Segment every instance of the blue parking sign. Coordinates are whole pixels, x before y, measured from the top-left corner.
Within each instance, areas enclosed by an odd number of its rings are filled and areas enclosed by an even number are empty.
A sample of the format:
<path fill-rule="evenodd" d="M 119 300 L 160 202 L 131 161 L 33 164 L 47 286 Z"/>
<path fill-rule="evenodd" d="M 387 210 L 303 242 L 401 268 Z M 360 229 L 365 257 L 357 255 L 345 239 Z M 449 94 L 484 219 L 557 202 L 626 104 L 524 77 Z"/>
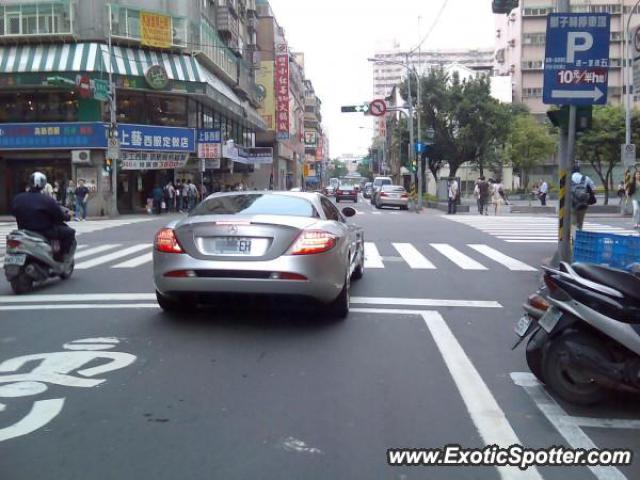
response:
<path fill-rule="evenodd" d="M 611 18 L 609 13 L 557 13 L 547 15 L 546 49 L 544 64 L 544 81 L 543 100 L 544 104 L 569 105 L 583 105 L 606 104 L 608 89 L 610 33 Z"/>

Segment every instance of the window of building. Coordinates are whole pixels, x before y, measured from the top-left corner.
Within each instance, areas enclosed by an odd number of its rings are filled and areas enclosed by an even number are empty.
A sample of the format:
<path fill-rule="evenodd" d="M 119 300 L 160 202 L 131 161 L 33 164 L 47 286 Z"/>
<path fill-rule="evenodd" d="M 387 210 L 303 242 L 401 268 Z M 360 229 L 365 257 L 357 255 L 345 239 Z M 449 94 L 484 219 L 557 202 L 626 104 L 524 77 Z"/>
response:
<path fill-rule="evenodd" d="M 156 95 L 146 95 L 146 101 L 149 123 L 156 125 L 171 126 L 180 127 L 187 126 L 186 98 L 178 96 Z"/>
<path fill-rule="evenodd" d="M 26 2 L 22 4 L 4 7 L 0 7 L 0 35 L 44 35 L 66 33 L 71 33 L 72 29 L 71 18 L 72 20 L 72 6 L 69 1 L 59 1 L 55 2 Z"/>
<path fill-rule="evenodd" d="M 75 95 L 71 92 L 35 92 L 27 94 L 21 93 L 0 94 L 0 104 L 5 108 L 0 108 L 0 122 L 71 122 L 78 121 L 78 101 Z"/>

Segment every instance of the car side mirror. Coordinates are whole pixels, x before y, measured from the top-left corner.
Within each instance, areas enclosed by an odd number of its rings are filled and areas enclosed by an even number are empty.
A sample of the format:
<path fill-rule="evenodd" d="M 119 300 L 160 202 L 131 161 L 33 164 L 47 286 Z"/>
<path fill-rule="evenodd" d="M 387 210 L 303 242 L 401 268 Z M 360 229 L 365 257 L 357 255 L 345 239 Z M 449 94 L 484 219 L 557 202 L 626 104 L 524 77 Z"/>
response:
<path fill-rule="evenodd" d="M 344 207 L 342 210 L 342 214 L 346 217 L 352 217 L 356 215 L 357 213 L 357 211 L 352 207 Z"/>

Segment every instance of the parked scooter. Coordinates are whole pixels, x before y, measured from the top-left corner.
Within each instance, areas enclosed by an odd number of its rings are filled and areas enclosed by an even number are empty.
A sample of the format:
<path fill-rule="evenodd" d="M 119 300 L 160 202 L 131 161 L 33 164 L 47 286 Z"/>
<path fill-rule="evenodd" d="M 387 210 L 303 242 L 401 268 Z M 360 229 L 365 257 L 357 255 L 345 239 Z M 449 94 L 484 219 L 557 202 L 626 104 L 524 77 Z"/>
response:
<path fill-rule="evenodd" d="M 529 336 L 526 351 L 527 362 L 533 374 L 565 400 L 576 404 L 587 405 L 596 403 L 604 399 L 610 389 L 640 393 L 640 274 L 589 264 L 573 264 L 561 263 L 559 269 L 544 268 L 544 288 L 524 305 L 525 315 L 517 322 L 515 330 L 520 338 L 514 348 Z"/>
<path fill-rule="evenodd" d="M 60 242 L 56 240 L 50 241 L 40 234 L 27 230 L 15 230 L 7 235 L 6 252 L 4 259 L 4 267 L 5 275 L 15 294 L 23 294 L 32 291 L 34 287 L 49 279 L 58 277 L 64 280 L 69 278 L 72 274 L 74 269 L 74 257 L 77 243 L 74 243 L 69 253 L 62 257 L 60 253 Z M 67 219 L 71 216 L 66 211 Z"/>

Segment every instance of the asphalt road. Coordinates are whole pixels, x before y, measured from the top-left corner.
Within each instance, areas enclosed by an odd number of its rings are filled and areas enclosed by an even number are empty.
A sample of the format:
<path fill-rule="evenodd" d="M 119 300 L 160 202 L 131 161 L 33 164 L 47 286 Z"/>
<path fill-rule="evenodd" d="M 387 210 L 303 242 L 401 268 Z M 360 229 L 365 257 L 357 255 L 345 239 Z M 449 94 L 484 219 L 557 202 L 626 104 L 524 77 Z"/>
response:
<path fill-rule="evenodd" d="M 512 326 L 521 314 L 521 302 L 538 287 L 540 262 L 553 253 L 552 243 L 510 243 L 480 229 L 432 212 L 421 214 L 391 210 L 376 211 L 361 201 L 354 221 L 364 227 L 368 249 L 368 267 L 363 279 L 352 284 L 353 312 L 342 323 L 285 306 L 274 311 L 255 311 L 249 306 L 239 309 L 221 305 L 176 320 L 166 316 L 153 304 L 150 262 L 145 261 L 153 235 L 167 217 L 82 234 L 80 268 L 69 281 L 52 283 L 30 297 L 14 297 L 4 279 L 0 279 L 0 479 L 286 479 L 487 479 L 514 478 L 564 480 L 640 478 L 640 463 L 616 469 L 589 470 L 585 467 L 543 467 L 523 472 L 492 467 L 394 467 L 387 465 L 388 448 L 439 448 L 452 443 L 468 448 L 519 443 L 527 447 L 575 446 L 640 450 L 638 399 L 617 395 L 598 407 L 578 409 L 556 400 L 529 378 L 523 347 L 511 352 L 515 337 Z M 116 363 L 100 372 L 101 354 Z M 22 418 L 51 418 L 42 426 Z M 22 391 L 10 386 L 20 381 Z"/>

